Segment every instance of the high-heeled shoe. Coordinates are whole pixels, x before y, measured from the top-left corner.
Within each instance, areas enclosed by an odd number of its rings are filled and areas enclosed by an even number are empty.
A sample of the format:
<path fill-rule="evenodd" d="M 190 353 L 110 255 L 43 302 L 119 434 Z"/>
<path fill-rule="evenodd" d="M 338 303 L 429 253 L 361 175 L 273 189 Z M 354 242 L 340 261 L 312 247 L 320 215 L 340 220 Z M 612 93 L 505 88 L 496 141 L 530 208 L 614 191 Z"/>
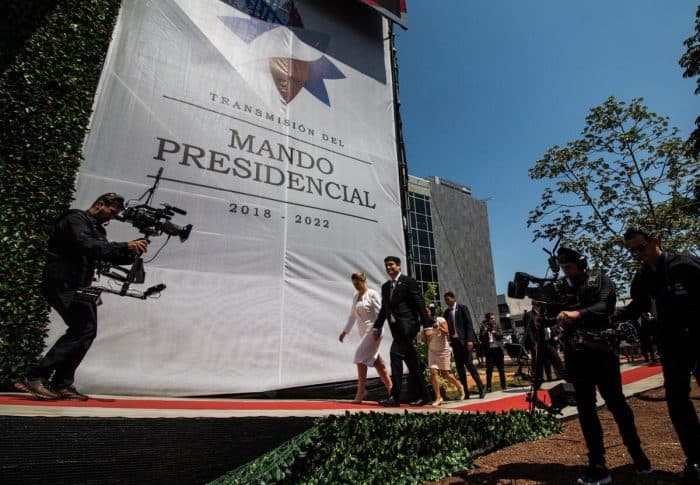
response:
<path fill-rule="evenodd" d="M 355 399 L 351 402 L 354 404 L 358 404 L 362 403 L 367 396 L 368 392 L 369 391 L 364 391 L 364 393 L 360 394 L 356 394 Z"/>
<path fill-rule="evenodd" d="M 462 385 L 459 389 L 460 394 L 459 395 L 459 399 L 460 401 L 465 399 L 466 395 L 465 390 L 463 386 Z"/>
<path fill-rule="evenodd" d="M 431 406 L 436 407 L 438 407 L 444 402 L 442 398 L 439 398 L 437 399 L 431 403 Z"/>

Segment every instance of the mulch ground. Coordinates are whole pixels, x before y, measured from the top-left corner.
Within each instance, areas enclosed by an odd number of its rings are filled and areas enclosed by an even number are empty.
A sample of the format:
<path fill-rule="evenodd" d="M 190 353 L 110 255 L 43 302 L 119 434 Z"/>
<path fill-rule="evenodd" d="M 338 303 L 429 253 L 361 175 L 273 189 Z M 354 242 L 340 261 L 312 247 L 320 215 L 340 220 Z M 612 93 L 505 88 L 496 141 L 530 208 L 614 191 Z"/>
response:
<path fill-rule="evenodd" d="M 536 441 L 517 444 L 480 457 L 475 460 L 475 468 L 437 482 L 433 485 L 482 484 L 516 484 L 521 485 L 563 483 L 574 483 L 583 472 L 587 463 L 586 449 L 577 416 L 565 420 L 562 433 Z M 610 412 L 603 407 L 598 411 L 604 432 L 607 465 L 616 484 L 671 484 L 680 483 L 678 476 L 684 465 L 684 456 L 669 418 L 662 388 L 646 391 L 629 399 L 643 446 L 652 463 L 655 472 L 650 476 L 638 477 Z M 697 411 L 700 412 L 700 390 L 694 381 L 691 388 L 691 397 Z"/>

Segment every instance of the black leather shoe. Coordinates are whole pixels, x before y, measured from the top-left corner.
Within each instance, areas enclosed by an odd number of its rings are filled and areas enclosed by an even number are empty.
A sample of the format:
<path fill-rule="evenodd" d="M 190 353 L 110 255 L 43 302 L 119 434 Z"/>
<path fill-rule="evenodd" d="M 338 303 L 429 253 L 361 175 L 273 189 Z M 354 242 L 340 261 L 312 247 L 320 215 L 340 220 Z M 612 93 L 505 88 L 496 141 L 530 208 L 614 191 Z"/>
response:
<path fill-rule="evenodd" d="M 429 403 L 431 401 L 428 399 L 420 398 L 410 403 L 411 406 L 423 406 Z"/>
<path fill-rule="evenodd" d="M 89 400 L 89 396 L 81 393 L 73 386 L 68 386 L 70 387 L 60 388 L 55 391 L 58 395 L 61 400 L 81 401 L 85 401 Z"/>
<path fill-rule="evenodd" d="M 41 378 L 29 378 L 25 380 L 25 383 L 28 388 L 30 393 L 34 395 L 37 399 L 48 400 L 55 400 L 59 398 L 59 395 L 53 391 L 45 380 Z"/>
<path fill-rule="evenodd" d="M 485 391 L 483 388 L 479 390 L 479 399 L 484 399 L 485 395 Z"/>
<path fill-rule="evenodd" d="M 392 397 L 389 397 L 389 398 L 381 400 L 378 402 L 380 406 L 385 407 L 399 407 L 400 403 Z"/>

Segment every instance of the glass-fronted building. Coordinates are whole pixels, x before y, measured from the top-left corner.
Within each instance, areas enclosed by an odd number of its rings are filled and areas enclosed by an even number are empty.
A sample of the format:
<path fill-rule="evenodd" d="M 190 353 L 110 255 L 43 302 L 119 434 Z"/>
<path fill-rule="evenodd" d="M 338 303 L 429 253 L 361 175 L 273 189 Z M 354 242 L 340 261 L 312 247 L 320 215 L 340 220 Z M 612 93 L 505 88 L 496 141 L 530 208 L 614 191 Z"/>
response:
<path fill-rule="evenodd" d="M 419 283 L 424 294 L 432 282 L 436 287 L 435 304 L 442 304 L 442 294 L 447 291 L 454 292 L 458 302 L 465 304 L 476 327 L 487 311 L 498 314 L 486 203 L 473 197 L 468 187 L 437 177 L 420 178 L 409 175 L 407 200 L 408 210 L 408 261 L 411 274 Z"/>
<path fill-rule="evenodd" d="M 409 191 L 408 204 L 410 261 L 411 273 L 421 286 L 421 290 L 424 294 L 430 283 L 438 285 L 438 273 L 432 222 L 431 205 L 430 195 L 419 190 Z M 438 301 L 440 299 L 439 285 L 436 293 Z"/>

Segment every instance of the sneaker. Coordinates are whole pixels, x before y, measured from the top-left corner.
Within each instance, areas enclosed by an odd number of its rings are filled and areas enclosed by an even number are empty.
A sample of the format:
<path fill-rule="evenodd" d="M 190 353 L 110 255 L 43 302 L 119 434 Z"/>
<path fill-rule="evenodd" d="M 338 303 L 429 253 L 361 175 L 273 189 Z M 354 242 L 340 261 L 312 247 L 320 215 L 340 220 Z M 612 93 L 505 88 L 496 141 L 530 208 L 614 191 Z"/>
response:
<path fill-rule="evenodd" d="M 58 399 L 64 400 L 81 401 L 87 401 L 90 397 L 77 391 L 75 387 L 71 386 L 69 387 L 62 388 L 55 390 L 58 395 Z"/>
<path fill-rule="evenodd" d="M 577 484 L 588 485 L 603 485 L 612 483 L 612 479 L 607 468 L 603 465 L 589 465 L 586 469 L 584 476 L 577 479 Z"/>
<path fill-rule="evenodd" d="M 39 399 L 44 400 L 55 400 L 59 398 L 59 395 L 48 387 L 43 378 L 36 378 L 34 379 L 25 379 L 24 382 L 27 387 L 29 392 Z"/>

